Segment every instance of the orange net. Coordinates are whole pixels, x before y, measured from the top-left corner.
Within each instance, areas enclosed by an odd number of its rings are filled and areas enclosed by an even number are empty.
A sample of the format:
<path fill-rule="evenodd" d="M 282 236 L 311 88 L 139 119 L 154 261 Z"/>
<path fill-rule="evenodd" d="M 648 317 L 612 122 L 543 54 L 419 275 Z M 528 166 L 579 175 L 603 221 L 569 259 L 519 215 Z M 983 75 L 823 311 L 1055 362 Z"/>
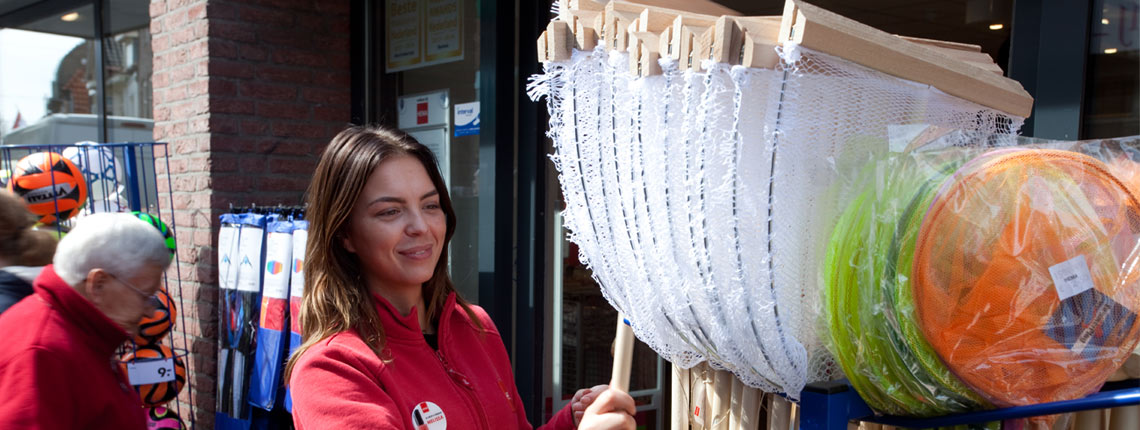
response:
<path fill-rule="evenodd" d="M 916 245 L 912 282 L 919 326 L 938 355 L 961 380 L 1000 407 L 1078 398 L 1096 390 L 1134 347 L 1139 334 L 1136 313 L 1140 305 L 1140 288 L 1135 267 L 1138 262 L 1136 241 L 1140 226 L 1140 205 L 1130 190 L 1099 160 L 1071 151 L 1006 149 L 982 155 L 958 170 L 943 186 L 929 207 Z"/>

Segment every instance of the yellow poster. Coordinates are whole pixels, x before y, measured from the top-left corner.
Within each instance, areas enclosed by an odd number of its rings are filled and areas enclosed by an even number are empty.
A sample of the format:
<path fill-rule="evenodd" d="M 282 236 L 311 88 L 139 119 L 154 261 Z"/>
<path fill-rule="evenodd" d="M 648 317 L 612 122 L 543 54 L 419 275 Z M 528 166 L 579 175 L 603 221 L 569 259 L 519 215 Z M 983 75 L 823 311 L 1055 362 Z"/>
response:
<path fill-rule="evenodd" d="M 426 66 L 460 60 L 463 58 L 462 10 L 464 5 L 458 0 L 387 0 L 385 4 L 386 20 L 386 72 L 394 72 L 408 70 Z"/>

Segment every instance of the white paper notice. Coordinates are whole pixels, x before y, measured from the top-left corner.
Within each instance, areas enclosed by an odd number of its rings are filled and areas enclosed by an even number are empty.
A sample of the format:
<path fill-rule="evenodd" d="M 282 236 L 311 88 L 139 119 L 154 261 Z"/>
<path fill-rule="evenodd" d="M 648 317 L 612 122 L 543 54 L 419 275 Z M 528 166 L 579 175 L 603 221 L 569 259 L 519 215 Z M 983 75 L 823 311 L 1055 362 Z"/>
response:
<path fill-rule="evenodd" d="M 219 231 L 219 239 L 218 243 L 219 255 L 219 261 L 218 265 L 220 285 L 222 289 L 235 289 L 237 277 L 237 266 L 234 261 L 237 255 L 236 240 L 238 229 L 232 225 L 224 224 Z"/>
<path fill-rule="evenodd" d="M 261 251 L 264 238 L 264 229 L 248 225 L 244 225 L 239 233 L 237 259 L 233 263 L 238 265 L 236 286 L 239 291 L 253 292 L 260 292 L 262 267 Z"/>
<path fill-rule="evenodd" d="M 173 357 L 168 359 L 139 360 L 127 363 L 128 379 L 132 385 L 144 385 L 171 381 L 176 379 L 174 361 Z"/>
<path fill-rule="evenodd" d="M 289 291 L 291 256 L 293 248 L 292 237 L 291 233 L 269 232 L 266 241 L 266 255 L 265 274 L 263 296 L 268 298 L 287 299 L 289 295 Z"/>
<path fill-rule="evenodd" d="M 1074 296 L 1090 289 L 1094 286 L 1089 269 L 1084 256 L 1081 255 L 1050 267 L 1049 271 L 1053 281 L 1060 300 L 1064 300 Z"/>
<path fill-rule="evenodd" d="M 292 273 L 290 281 L 290 295 L 298 298 L 302 297 L 304 286 L 304 268 L 305 250 L 307 243 L 307 238 L 308 234 L 307 230 L 299 229 L 293 231 L 292 239 L 293 249 L 292 257 L 293 259 L 292 269 Z"/>

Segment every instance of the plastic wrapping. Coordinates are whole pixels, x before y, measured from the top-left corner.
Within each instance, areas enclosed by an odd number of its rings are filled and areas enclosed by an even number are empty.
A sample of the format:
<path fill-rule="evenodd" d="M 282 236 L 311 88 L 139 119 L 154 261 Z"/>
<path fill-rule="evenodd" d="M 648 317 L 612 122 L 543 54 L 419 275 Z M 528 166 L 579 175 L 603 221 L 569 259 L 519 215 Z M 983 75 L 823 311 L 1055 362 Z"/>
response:
<path fill-rule="evenodd" d="M 930 416 L 993 406 L 1011 406 L 1079 398 L 1098 389 L 1135 349 L 1140 333 L 1135 314 L 1140 308 L 1140 246 L 1140 207 L 1135 196 L 1138 186 L 1137 139 L 1076 142 L 1019 141 L 1028 145 L 993 148 L 994 137 L 954 133 L 933 141 L 909 142 L 904 152 L 874 152 L 867 163 L 836 164 L 847 188 L 839 192 L 842 210 L 829 239 L 822 271 L 827 338 L 830 347 L 852 384 L 875 410 L 891 414 Z"/>

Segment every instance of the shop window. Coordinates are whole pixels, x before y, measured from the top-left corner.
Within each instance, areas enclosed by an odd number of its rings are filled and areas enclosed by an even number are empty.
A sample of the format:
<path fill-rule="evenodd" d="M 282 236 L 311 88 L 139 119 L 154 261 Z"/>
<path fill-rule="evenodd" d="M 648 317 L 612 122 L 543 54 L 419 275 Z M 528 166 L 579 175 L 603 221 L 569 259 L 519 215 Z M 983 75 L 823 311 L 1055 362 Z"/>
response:
<path fill-rule="evenodd" d="M 1140 134 L 1140 56 L 1140 0 L 1096 0 L 1090 15 L 1090 32 L 1086 71 L 1085 96 L 1081 138 L 1092 139 L 1135 135 Z"/>
<path fill-rule="evenodd" d="M 151 66 L 153 57 L 149 33 L 149 2 L 145 0 L 103 0 L 97 9 L 92 2 L 0 29 L 0 145 L 36 144 L 69 144 L 81 141 L 148 141 L 153 140 Z M 100 118 L 108 116 L 105 136 L 100 133 Z M 96 40 L 98 28 L 102 28 L 103 36 Z M 0 8 L 0 16 L 11 11 Z M 100 62 L 103 73 L 100 82 Z"/>

